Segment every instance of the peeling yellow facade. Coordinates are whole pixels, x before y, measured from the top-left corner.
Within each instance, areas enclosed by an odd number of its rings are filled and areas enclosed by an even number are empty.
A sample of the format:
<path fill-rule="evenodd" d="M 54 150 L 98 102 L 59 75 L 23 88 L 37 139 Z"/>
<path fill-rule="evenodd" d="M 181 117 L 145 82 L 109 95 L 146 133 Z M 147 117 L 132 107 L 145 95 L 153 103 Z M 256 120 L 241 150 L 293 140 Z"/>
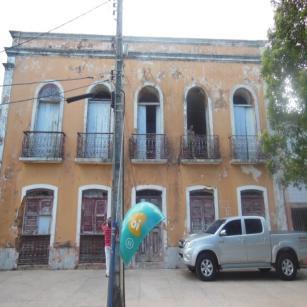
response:
<path fill-rule="evenodd" d="M 233 112 L 232 101 L 235 88 L 242 86 L 248 88 L 256 98 L 255 112 L 257 112 L 258 134 L 266 128 L 266 114 L 259 60 L 261 42 L 181 40 L 153 40 L 126 38 L 128 51 L 124 63 L 125 114 L 124 195 L 125 211 L 131 206 L 133 188 L 146 185 L 162 187 L 165 191 L 167 218 L 166 249 L 173 249 L 172 255 L 165 253 L 165 257 L 175 259 L 177 241 L 188 233 L 187 222 L 187 189 L 194 186 L 203 186 L 216 190 L 218 216 L 222 217 L 239 214 L 237 188 L 245 186 L 261 187 L 266 191 L 271 227 L 276 228 L 274 190 L 271 176 L 263 163 L 241 164 L 233 164 L 230 147 L 229 137 L 233 134 Z M 75 266 L 78 262 L 78 244 L 76 238 L 78 231 L 78 200 L 80 187 L 88 185 L 100 185 L 112 187 L 112 166 L 108 164 L 81 164 L 76 162 L 77 133 L 85 130 L 85 100 L 69 104 L 64 103 L 61 130 L 65 133 L 64 156 L 62 163 L 27 163 L 20 160 L 23 138 L 23 131 L 33 130 L 33 111 L 35 99 L 9 105 L 1 171 L 0 218 L 0 248 L 14 248 L 17 233 L 16 216 L 21 205 L 23 188 L 41 184 L 57 187 L 57 207 L 55 219 L 55 233 L 52 248 L 67 246 L 76 250 Z M 9 59 L 14 59 L 12 84 L 34 81 L 43 81 L 94 76 L 93 80 L 89 79 L 61 82 L 57 81 L 67 97 L 86 93 L 94 83 L 107 79 L 114 66 L 112 55 L 112 41 L 111 37 L 88 36 L 88 37 L 50 35 L 34 40 L 23 46 L 8 50 Z M 157 87 L 162 94 L 163 132 L 167 137 L 169 152 L 169 158 L 166 164 L 132 163 L 129 154 L 129 137 L 136 132 L 137 95 L 139 90 L 146 85 Z M 180 137 L 186 133 L 186 113 L 185 104 L 188 90 L 196 86 L 203 89 L 207 97 L 207 103 L 211 109 L 211 133 L 219 136 L 221 162 L 216 164 L 184 164 L 180 162 Z M 8 103 L 37 96 L 40 83 L 12 87 Z M 13 33 L 15 44 L 32 35 L 25 33 L 20 36 Z M 81 89 L 68 92 L 76 87 Z"/>

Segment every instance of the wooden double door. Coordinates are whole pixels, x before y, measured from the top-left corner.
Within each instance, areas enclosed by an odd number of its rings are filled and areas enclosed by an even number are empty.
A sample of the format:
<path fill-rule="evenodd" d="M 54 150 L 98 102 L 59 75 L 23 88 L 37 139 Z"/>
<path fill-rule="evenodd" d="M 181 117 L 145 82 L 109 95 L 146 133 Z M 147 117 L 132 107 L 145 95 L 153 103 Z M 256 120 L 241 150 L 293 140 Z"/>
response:
<path fill-rule="evenodd" d="M 163 261 L 163 255 L 164 257 L 163 248 L 163 233 L 161 224 L 159 224 L 147 235 L 140 246 L 138 251 L 136 255 L 136 262 L 159 262 Z M 142 201 L 146 201 L 151 203 L 155 205 L 162 211 L 162 192 L 154 190 L 144 190 L 140 191 L 137 191 L 136 196 L 136 204 Z"/>
<path fill-rule="evenodd" d="M 215 215 L 214 198 L 213 193 L 201 190 L 197 191 L 190 192 L 190 233 L 197 233 L 202 232 L 207 229 L 210 224 L 215 220 Z"/>

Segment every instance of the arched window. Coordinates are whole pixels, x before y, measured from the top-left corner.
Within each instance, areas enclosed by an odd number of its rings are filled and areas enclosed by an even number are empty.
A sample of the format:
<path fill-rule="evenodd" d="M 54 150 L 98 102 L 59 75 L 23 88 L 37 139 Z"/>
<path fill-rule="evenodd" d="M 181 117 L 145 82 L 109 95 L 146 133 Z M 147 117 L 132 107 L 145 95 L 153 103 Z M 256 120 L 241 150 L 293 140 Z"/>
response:
<path fill-rule="evenodd" d="M 159 159 L 164 151 L 162 147 L 164 143 L 162 133 L 160 97 L 158 90 L 152 86 L 147 86 L 142 88 L 138 94 L 137 101 L 137 158 L 140 159 Z"/>
<path fill-rule="evenodd" d="M 111 159 L 111 144 L 112 139 L 111 134 L 113 130 L 113 112 L 111 106 L 111 94 L 109 90 L 105 85 L 101 84 L 97 84 L 91 91 L 94 95 L 94 97 L 88 100 L 87 109 L 86 132 L 86 136 L 84 140 L 85 150 L 83 156 L 87 158 Z"/>
<path fill-rule="evenodd" d="M 111 98 L 111 94 L 109 90 L 106 86 L 101 84 L 97 84 L 90 92 L 94 94 L 94 98 L 88 100 L 87 112 L 87 116 L 86 133 L 110 133 L 112 129 L 112 121 Z"/>
<path fill-rule="evenodd" d="M 52 190 L 44 189 L 35 189 L 31 190 L 28 190 L 24 198 L 20 212 L 23 212 L 22 229 L 20 239 L 18 265 L 35 265 L 48 264 L 49 258 L 49 252 L 51 229 L 54 193 Z"/>
<path fill-rule="evenodd" d="M 79 263 L 96 263 L 105 261 L 104 250 L 104 238 L 102 234 L 102 230 L 101 225 L 105 222 L 107 218 L 108 196 L 108 192 L 103 190 L 97 189 L 90 189 L 82 191 L 81 217 L 80 234 L 80 250 Z"/>
<path fill-rule="evenodd" d="M 255 108 L 254 104 L 253 97 L 249 91 L 245 88 L 239 88 L 234 92 L 233 99 L 234 125 L 234 158 L 241 160 L 255 160 L 257 157 L 258 151 L 257 134 L 256 125 Z"/>
<path fill-rule="evenodd" d="M 198 87 L 192 87 L 188 92 L 186 100 L 187 100 L 187 129 L 193 130 L 194 134 L 203 136 L 208 134 L 209 129 L 208 122 L 207 97 L 205 93 L 202 88 Z"/>
<path fill-rule="evenodd" d="M 39 92 L 38 97 L 38 102 L 34 128 L 35 131 L 60 131 L 60 104 L 62 100 L 61 93 L 59 87 L 52 83 L 50 83 L 43 86 Z"/>

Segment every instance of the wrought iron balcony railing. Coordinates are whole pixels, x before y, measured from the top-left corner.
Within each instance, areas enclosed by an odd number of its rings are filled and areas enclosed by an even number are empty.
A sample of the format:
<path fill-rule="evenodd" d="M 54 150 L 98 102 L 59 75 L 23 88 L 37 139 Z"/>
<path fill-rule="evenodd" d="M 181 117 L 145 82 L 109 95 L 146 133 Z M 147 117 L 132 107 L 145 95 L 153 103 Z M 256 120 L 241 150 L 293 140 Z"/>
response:
<path fill-rule="evenodd" d="M 230 143 L 232 155 L 232 159 L 238 162 L 258 163 L 264 161 L 266 157 L 262 150 L 261 145 L 261 141 L 259 137 L 255 135 L 234 135 L 230 137 Z"/>
<path fill-rule="evenodd" d="M 133 160 L 168 160 L 168 155 L 167 140 L 165 134 L 134 134 L 130 137 L 129 144 L 130 158 Z"/>
<path fill-rule="evenodd" d="M 214 135 L 202 135 L 188 136 L 186 135 L 181 137 L 181 157 L 180 155 L 181 160 L 218 160 L 222 157 L 220 155 L 219 144 L 219 140 L 218 136 Z"/>
<path fill-rule="evenodd" d="M 40 160 L 56 160 L 63 159 L 64 153 L 64 141 L 65 135 L 63 132 L 43 131 L 25 131 L 22 145 L 22 149 L 21 158 L 29 158 Z"/>
<path fill-rule="evenodd" d="M 78 133 L 77 146 L 77 158 L 86 159 L 98 159 L 104 161 L 112 161 L 113 143 L 113 133 Z"/>

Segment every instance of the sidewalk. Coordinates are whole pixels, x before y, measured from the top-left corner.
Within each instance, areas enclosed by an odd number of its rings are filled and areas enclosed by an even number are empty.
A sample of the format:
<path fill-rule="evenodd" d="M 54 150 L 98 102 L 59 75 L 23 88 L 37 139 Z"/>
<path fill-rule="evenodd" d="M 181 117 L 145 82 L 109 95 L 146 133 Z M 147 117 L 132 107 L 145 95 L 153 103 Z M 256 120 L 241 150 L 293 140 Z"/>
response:
<path fill-rule="evenodd" d="M 176 270 L 126 270 L 126 307 L 169 307 L 230 306 L 306 306 L 307 270 L 300 270 L 297 281 L 289 282 L 280 281 L 273 272 L 262 274 L 258 272 L 225 272 L 220 274 L 218 280 L 214 282 L 200 282 L 195 275 L 184 269 Z M 0 306 L 4 307 L 27 306 L 39 306 L 47 307 L 51 306 L 98 307 L 106 306 L 107 292 L 107 281 L 104 270 L 63 270 L 59 271 L 43 270 L 26 270 L 24 271 L 14 271 L 0 272 Z"/>

